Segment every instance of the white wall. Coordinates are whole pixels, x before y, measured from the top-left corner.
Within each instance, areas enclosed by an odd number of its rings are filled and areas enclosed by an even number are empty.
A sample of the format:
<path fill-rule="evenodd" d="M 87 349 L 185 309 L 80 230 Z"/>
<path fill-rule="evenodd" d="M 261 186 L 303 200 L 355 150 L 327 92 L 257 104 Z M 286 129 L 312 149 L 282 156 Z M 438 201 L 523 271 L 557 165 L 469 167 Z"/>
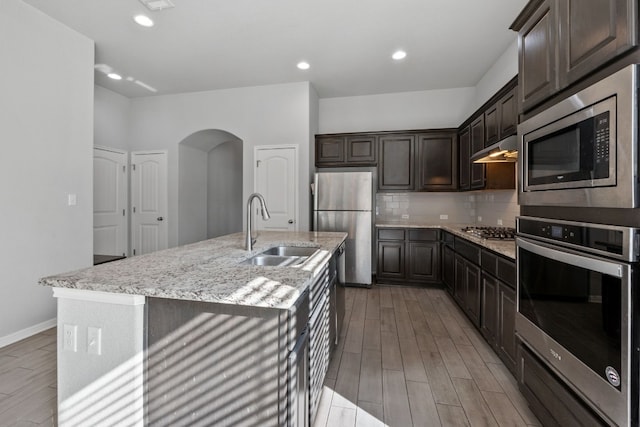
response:
<path fill-rule="evenodd" d="M 309 176 L 310 119 L 309 94 L 309 82 L 297 83 L 179 94 L 132 99 L 129 138 L 131 150 L 168 149 L 169 205 L 168 225 L 169 229 L 169 246 L 177 245 L 178 185 L 178 144 L 187 136 L 204 129 L 217 129 L 229 132 L 243 141 L 243 201 L 253 192 L 254 174 L 254 147 L 261 145 L 298 144 L 300 148 L 299 152 L 300 178 Z M 300 186 L 300 230 L 309 229 L 309 194 L 307 182 Z"/>
<path fill-rule="evenodd" d="M 178 244 L 182 245 L 207 239 L 207 185 L 208 157 L 207 152 L 197 148 L 193 148 L 182 142 L 179 146 L 179 192 L 178 196 L 179 206 L 179 219 Z"/>
<path fill-rule="evenodd" d="M 242 231 L 243 227 L 243 222 L 242 210 L 244 205 L 242 191 L 242 141 L 228 141 L 213 148 L 208 154 L 208 187 L 207 201 L 208 205 L 207 232 L 207 237 L 211 238 Z"/>
<path fill-rule="evenodd" d="M 129 151 L 128 133 L 129 127 L 130 99 L 100 86 L 96 85 L 94 87 L 95 100 L 94 105 L 94 144 L 102 146 L 120 149 L 125 151 Z"/>
<path fill-rule="evenodd" d="M 0 184 L 2 231 L 0 241 L 0 346 L 34 332 L 57 315 L 51 289 L 39 286 L 36 281 L 41 277 L 92 265 L 92 211 L 93 83 L 94 45 L 92 41 L 62 25 L 19 0 L 1 0 L 0 8 L 0 58 L 2 78 L 0 82 L 0 137 L 3 147 Z M 67 206 L 69 193 L 77 196 L 77 206 Z"/>
<path fill-rule="evenodd" d="M 421 129 L 450 128 L 458 127 L 468 116 L 469 105 L 473 103 L 475 98 L 475 88 L 456 88 L 450 89 L 396 93 L 377 95 L 319 99 L 319 133 L 329 133 Z"/>
<path fill-rule="evenodd" d="M 475 97 L 467 116 L 471 115 L 474 112 L 493 96 L 496 92 L 518 74 L 518 48 L 516 39 L 502 54 L 476 85 Z"/>

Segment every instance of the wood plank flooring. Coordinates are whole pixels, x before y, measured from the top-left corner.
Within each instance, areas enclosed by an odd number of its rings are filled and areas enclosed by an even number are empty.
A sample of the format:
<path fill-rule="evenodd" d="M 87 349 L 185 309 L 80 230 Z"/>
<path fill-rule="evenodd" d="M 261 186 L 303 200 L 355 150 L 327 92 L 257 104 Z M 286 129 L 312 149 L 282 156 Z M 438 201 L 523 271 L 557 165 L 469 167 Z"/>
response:
<path fill-rule="evenodd" d="M 525 400 L 518 390 L 515 379 L 471 323 L 444 290 L 411 288 L 394 286 L 375 286 L 371 289 L 346 288 L 346 313 L 340 343 L 332 360 L 324 387 L 319 411 L 313 427 L 390 426 L 540 426 L 539 422 L 529 409 Z"/>
<path fill-rule="evenodd" d="M 10 345 L 0 348 L 0 427 L 16 427 L 55 426 L 57 422 L 56 327 Z"/>
<path fill-rule="evenodd" d="M 340 343 L 329 369 L 314 427 L 389 426 L 539 426 L 539 422 L 529 410 L 525 400 L 519 392 L 514 378 L 444 290 L 376 286 L 370 289 L 346 288 L 347 310 Z M 54 328 L 0 349 L 0 427 L 56 426 L 56 329 Z"/>

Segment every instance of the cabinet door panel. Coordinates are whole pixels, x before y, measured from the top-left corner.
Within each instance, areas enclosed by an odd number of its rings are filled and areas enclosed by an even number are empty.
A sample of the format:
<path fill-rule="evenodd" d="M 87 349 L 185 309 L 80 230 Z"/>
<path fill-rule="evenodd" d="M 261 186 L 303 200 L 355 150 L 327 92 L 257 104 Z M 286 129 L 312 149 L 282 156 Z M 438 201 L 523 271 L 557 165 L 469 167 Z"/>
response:
<path fill-rule="evenodd" d="M 346 138 L 346 162 L 348 163 L 367 165 L 376 165 L 376 136 L 366 136 L 351 136 Z"/>
<path fill-rule="evenodd" d="M 525 24 L 519 32 L 519 91 L 524 110 L 528 109 L 552 94 L 558 88 L 555 53 L 556 39 L 556 13 L 555 4 L 550 0 L 545 0 Z"/>
<path fill-rule="evenodd" d="M 487 109 L 484 114 L 485 136 L 484 146 L 486 147 L 498 141 L 499 139 L 499 122 L 498 124 L 499 116 L 499 104 L 497 103 Z"/>
<path fill-rule="evenodd" d="M 332 165 L 339 164 L 344 162 L 344 137 L 318 137 L 316 140 L 316 165 L 320 166 L 325 165 Z"/>
<path fill-rule="evenodd" d="M 454 284 L 454 298 L 463 309 L 464 309 L 466 305 L 467 283 L 466 285 L 467 277 L 465 267 L 465 262 L 464 258 L 457 254 L 455 255 L 454 264 L 455 277 Z"/>
<path fill-rule="evenodd" d="M 473 323 L 479 327 L 480 315 L 481 280 L 480 268 L 473 264 L 467 262 L 465 270 L 466 272 L 466 285 L 467 290 L 466 297 L 466 309 Z"/>
<path fill-rule="evenodd" d="M 449 292 L 452 296 L 454 294 L 455 278 L 455 253 L 450 246 L 444 245 L 442 253 L 443 260 L 442 265 L 442 275 L 443 281 Z"/>
<path fill-rule="evenodd" d="M 408 265 L 408 278 L 414 280 L 418 280 L 426 282 L 434 282 L 438 280 L 439 276 L 439 242 L 409 242 Z"/>
<path fill-rule="evenodd" d="M 498 109 L 499 117 L 498 121 L 499 125 L 499 134 L 501 139 L 516 133 L 518 121 L 518 106 L 516 94 L 516 89 L 514 88 L 500 99 Z"/>
<path fill-rule="evenodd" d="M 559 16 L 560 34 L 559 38 L 561 71 L 560 75 L 562 88 L 574 82 L 614 57 L 637 44 L 635 34 L 635 15 L 637 11 L 636 0 L 559 0 Z"/>
<path fill-rule="evenodd" d="M 470 169 L 471 165 L 470 160 L 470 152 L 471 146 L 470 133 L 469 126 L 459 133 L 459 189 L 465 190 L 470 188 Z"/>
<path fill-rule="evenodd" d="M 453 134 L 436 134 L 418 135 L 417 144 L 418 162 L 417 166 L 418 176 L 418 190 L 451 190 L 457 188 L 457 151 L 456 136 Z"/>
<path fill-rule="evenodd" d="M 485 130 L 484 116 L 480 116 L 470 125 L 471 150 L 471 154 L 478 152 L 484 148 Z M 470 169 L 471 173 L 470 182 L 470 187 L 473 189 L 483 188 L 485 184 L 485 165 L 481 164 L 471 163 Z"/>
<path fill-rule="evenodd" d="M 381 278 L 391 278 L 400 279 L 405 278 L 405 242 L 398 242 L 378 241 L 378 252 L 377 275 Z"/>
<path fill-rule="evenodd" d="M 480 319 L 480 328 L 481 332 L 485 338 L 490 344 L 495 345 L 496 341 L 496 332 L 498 329 L 498 283 L 496 279 L 486 274 L 482 274 L 481 314 Z"/>
<path fill-rule="evenodd" d="M 414 181 L 415 174 L 414 167 L 414 135 L 387 135 L 380 138 L 379 147 L 378 186 L 379 190 L 413 190 L 415 186 Z"/>
<path fill-rule="evenodd" d="M 507 285 L 499 282 L 499 312 L 497 342 L 499 353 L 505 364 L 514 374 L 516 370 L 517 350 L 517 342 L 515 334 L 516 298 L 516 292 Z"/>

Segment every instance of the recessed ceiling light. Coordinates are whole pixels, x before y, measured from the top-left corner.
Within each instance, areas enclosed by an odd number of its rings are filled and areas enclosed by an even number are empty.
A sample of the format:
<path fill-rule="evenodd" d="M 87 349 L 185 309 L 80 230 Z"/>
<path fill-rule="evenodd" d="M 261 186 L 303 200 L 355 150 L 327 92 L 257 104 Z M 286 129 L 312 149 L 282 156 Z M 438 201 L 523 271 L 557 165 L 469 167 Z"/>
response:
<path fill-rule="evenodd" d="M 152 27 L 154 24 L 153 20 L 151 20 L 148 16 L 140 14 L 133 17 L 134 21 L 138 24 L 145 27 Z"/>
<path fill-rule="evenodd" d="M 407 55 L 405 51 L 399 50 L 392 54 L 392 58 L 395 60 L 399 60 L 404 59 Z"/>
<path fill-rule="evenodd" d="M 302 61 L 297 64 L 297 68 L 298 68 L 301 70 L 307 70 L 310 68 L 310 64 L 308 62 Z"/>
<path fill-rule="evenodd" d="M 115 80 L 121 80 L 122 78 L 122 76 L 116 73 L 115 73 L 112 72 L 107 74 L 108 77 Z"/>

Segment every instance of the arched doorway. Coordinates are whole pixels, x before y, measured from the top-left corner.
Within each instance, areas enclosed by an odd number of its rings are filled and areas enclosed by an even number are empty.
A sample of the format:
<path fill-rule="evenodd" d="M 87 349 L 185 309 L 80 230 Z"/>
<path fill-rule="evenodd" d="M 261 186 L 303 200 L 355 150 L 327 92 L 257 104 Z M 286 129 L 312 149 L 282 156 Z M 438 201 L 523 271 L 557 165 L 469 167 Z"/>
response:
<path fill-rule="evenodd" d="M 236 136 L 223 130 L 209 129 L 193 133 L 179 143 L 178 198 L 178 244 L 181 245 L 236 232 L 242 231 L 243 141 Z"/>

